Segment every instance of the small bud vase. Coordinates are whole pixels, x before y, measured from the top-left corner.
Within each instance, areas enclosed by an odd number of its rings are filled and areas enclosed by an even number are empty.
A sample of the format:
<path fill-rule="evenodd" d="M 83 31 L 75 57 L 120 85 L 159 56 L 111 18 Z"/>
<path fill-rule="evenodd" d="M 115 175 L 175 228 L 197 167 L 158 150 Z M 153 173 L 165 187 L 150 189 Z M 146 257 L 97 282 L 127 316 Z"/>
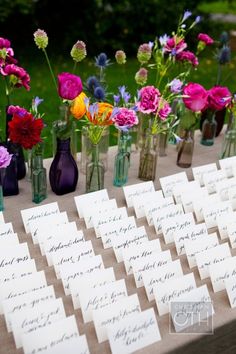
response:
<path fill-rule="evenodd" d="M 216 135 L 217 123 L 215 119 L 215 113 L 209 111 L 207 116 L 203 123 L 202 128 L 202 134 L 200 142 L 203 145 L 207 146 L 211 146 L 214 144 L 214 140 Z"/>
<path fill-rule="evenodd" d="M 32 158 L 32 201 L 37 204 L 43 201 L 47 196 L 47 183 L 46 168 L 43 167 L 43 145 L 44 144 L 40 143 L 35 146 Z"/>
<path fill-rule="evenodd" d="M 158 154 L 159 140 L 159 135 L 157 134 L 152 134 L 150 129 L 148 128 L 145 132 L 145 137 L 143 140 L 142 147 L 140 153 L 139 170 L 138 174 L 138 178 L 144 181 L 146 181 L 150 180 L 154 181 L 156 176 L 156 170 Z"/>
<path fill-rule="evenodd" d="M 123 132 L 125 131 L 119 131 L 118 144 L 118 151 L 115 158 L 114 167 L 114 174 L 113 185 L 119 187 L 120 187 L 126 184 L 128 180 L 128 172 L 130 163 L 131 145 L 132 139 L 129 131 Z"/>
<path fill-rule="evenodd" d="M 178 144 L 177 163 L 178 166 L 183 168 L 187 168 L 191 166 L 194 148 L 194 130 L 184 130 L 182 135 L 181 136 L 181 140 Z"/>
<path fill-rule="evenodd" d="M 229 157 L 236 156 L 236 131 L 235 129 L 231 129 L 233 130 L 230 130 L 225 133 L 223 141 L 220 155 L 220 159 L 228 158 Z"/>
<path fill-rule="evenodd" d="M 100 190 L 104 188 L 104 180 L 105 168 L 103 163 L 100 159 L 99 150 L 99 144 L 92 144 L 91 147 L 91 161 L 86 164 L 86 193 L 92 192 Z"/>

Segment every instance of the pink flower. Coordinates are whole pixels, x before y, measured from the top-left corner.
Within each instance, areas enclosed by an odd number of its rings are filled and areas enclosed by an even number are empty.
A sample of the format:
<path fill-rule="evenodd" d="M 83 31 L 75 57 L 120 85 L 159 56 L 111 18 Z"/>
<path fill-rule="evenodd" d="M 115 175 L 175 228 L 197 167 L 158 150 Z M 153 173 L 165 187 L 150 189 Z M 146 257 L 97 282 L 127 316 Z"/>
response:
<path fill-rule="evenodd" d="M 211 37 L 206 34 L 203 33 L 199 33 L 198 36 L 198 40 L 204 42 L 206 45 L 210 45 L 214 43 L 214 41 Z"/>
<path fill-rule="evenodd" d="M 130 109 L 122 107 L 123 108 L 118 109 L 118 111 L 114 116 L 112 119 L 112 120 L 114 124 L 117 128 L 122 130 L 126 130 L 132 127 L 133 126 L 138 124 L 138 118 L 135 111 L 132 109 Z"/>
<path fill-rule="evenodd" d="M 22 68 L 14 64 L 10 64 L 3 67 L 0 70 L 0 71 L 4 76 L 8 76 L 10 77 L 10 81 L 14 87 L 20 87 L 24 86 L 28 91 L 30 89 L 29 82 L 30 82 L 30 78 L 27 72 Z"/>
<path fill-rule="evenodd" d="M 167 40 L 167 41 L 164 47 L 164 53 L 171 53 L 172 55 L 176 55 L 183 51 L 187 46 L 187 45 L 184 40 L 180 37 L 177 37 L 175 34 L 175 36 Z"/>
<path fill-rule="evenodd" d="M 23 117 L 27 114 L 29 114 L 29 113 L 26 109 L 19 106 L 15 106 L 11 105 L 8 108 L 7 113 L 11 115 L 17 114 L 19 116 Z"/>
<path fill-rule="evenodd" d="M 159 90 L 153 86 L 144 86 L 139 92 L 140 97 L 140 101 L 137 104 L 138 110 L 145 114 L 148 114 L 156 112 L 158 105 L 160 94 Z"/>
<path fill-rule="evenodd" d="M 165 120 L 169 115 L 171 111 L 171 108 L 168 102 L 162 98 L 159 99 L 158 108 L 158 116 L 159 116 L 161 120 Z"/>
<path fill-rule="evenodd" d="M 208 108 L 214 111 L 222 110 L 224 108 L 228 105 L 230 104 L 232 96 L 230 91 L 229 91 L 227 87 L 217 86 L 215 86 L 208 91 Z"/>
<path fill-rule="evenodd" d="M 67 73 L 65 72 L 58 75 L 58 92 L 60 97 L 67 100 L 72 100 L 76 98 L 82 91 L 83 90 L 82 83 L 80 77 L 73 74 Z"/>
<path fill-rule="evenodd" d="M 13 58 L 14 54 L 14 52 L 12 48 L 9 46 L 11 46 L 11 42 L 7 39 L 0 37 L 0 66 L 2 66 L 8 64 L 16 64 L 17 62 L 17 60 Z"/>
<path fill-rule="evenodd" d="M 9 166 L 10 162 L 11 162 L 12 154 L 9 154 L 8 150 L 5 147 L 1 146 L 0 147 L 0 168 L 7 168 L 5 167 Z"/>
<path fill-rule="evenodd" d="M 199 64 L 198 59 L 191 51 L 182 51 L 182 52 L 176 55 L 176 60 L 181 61 L 187 61 L 191 63 L 193 67 L 197 66 Z"/>
<path fill-rule="evenodd" d="M 186 107 L 194 112 L 198 112 L 202 111 L 207 108 L 208 103 L 207 98 L 208 100 L 208 93 L 206 89 L 205 91 L 205 88 L 199 84 L 195 83 L 189 83 L 184 87 L 183 92 L 184 96 L 183 100 Z"/>

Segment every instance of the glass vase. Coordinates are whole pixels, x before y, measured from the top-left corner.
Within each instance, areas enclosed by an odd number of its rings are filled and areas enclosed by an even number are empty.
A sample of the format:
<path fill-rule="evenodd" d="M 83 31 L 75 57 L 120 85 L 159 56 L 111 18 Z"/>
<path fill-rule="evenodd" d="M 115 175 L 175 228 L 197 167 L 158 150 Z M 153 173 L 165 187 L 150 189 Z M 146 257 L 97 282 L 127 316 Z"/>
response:
<path fill-rule="evenodd" d="M 63 140 L 57 138 L 57 150 L 54 158 L 50 167 L 49 174 L 49 179 L 52 190 L 56 195 L 61 195 L 75 191 L 77 185 L 78 179 L 78 170 L 77 165 L 71 153 L 70 144 L 70 138 Z"/>
<path fill-rule="evenodd" d="M 187 168 L 191 166 L 192 162 L 193 153 L 194 149 L 194 130 L 185 130 L 183 136 L 182 134 L 181 140 L 178 144 L 177 163 L 178 166 L 183 168 Z"/>
<path fill-rule="evenodd" d="M 87 163 L 91 162 L 92 158 L 92 144 L 88 136 L 88 128 L 89 127 L 86 126 L 82 127 L 81 138 L 82 143 L 81 146 L 81 160 L 80 171 L 85 174 L 86 174 L 86 167 Z M 109 129 L 104 129 L 102 135 L 102 136 L 98 144 L 100 161 L 103 163 L 105 171 L 107 171 L 108 165 L 108 160 L 109 138 Z"/>
<path fill-rule="evenodd" d="M 167 156 L 168 137 L 168 133 L 167 133 L 164 132 L 159 134 L 159 156 L 162 157 Z"/>
<path fill-rule="evenodd" d="M 118 151 L 115 158 L 114 169 L 114 174 L 113 185 L 118 187 L 122 186 L 126 184 L 128 180 L 128 173 L 130 162 L 131 149 L 131 145 L 132 139 L 129 131 L 125 132 L 120 130 L 118 140 Z"/>
<path fill-rule="evenodd" d="M 91 162 L 86 163 L 86 193 L 92 192 L 100 190 L 104 188 L 104 180 L 105 168 L 103 163 L 100 159 L 99 152 L 99 144 L 92 144 L 91 147 Z"/>
<path fill-rule="evenodd" d="M 40 143 L 34 148 L 34 150 L 32 158 L 32 166 L 31 164 L 32 178 L 31 182 L 32 184 L 32 201 L 37 204 L 43 201 L 47 196 L 47 183 L 46 168 L 43 167 L 43 145 L 44 144 Z"/>
<path fill-rule="evenodd" d="M 216 131 L 215 136 L 216 137 L 219 135 L 223 127 L 225 120 L 226 112 L 226 108 L 223 109 L 215 112 L 215 119 L 217 123 Z M 202 131 L 203 124 L 205 120 L 209 115 L 213 113 L 207 109 L 203 113 L 202 111 L 200 122 L 200 130 Z"/>
<path fill-rule="evenodd" d="M 143 145 L 140 152 L 140 156 L 139 167 L 138 178 L 145 181 L 151 180 L 153 181 L 155 180 L 156 172 L 157 160 L 158 156 L 159 138 L 158 134 L 152 134 L 150 129 L 145 130 L 145 137 L 143 140 Z"/>
<path fill-rule="evenodd" d="M 5 175 L 5 173 L 6 169 L 4 168 L 0 168 L 0 211 L 3 211 L 4 210 L 4 206 L 3 191 L 3 183 Z"/>
<path fill-rule="evenodd" d="M 236 130 L 234 129 L 227 131 L 225 134 L 223 141 L 220 155 L 220 159 L 228 158 L 229 157 L 236 156 Z"/>
<path fill-rule="evenodd" d="M 203 145 L 207 146 L 211 146 L 214 144 L 215 134 L 216 136 L 217 123 L 215 119 L 215 114 L 212 112 L 210 112 L 207 116 L 203 123 L 202 128 L 202 134 L 200 142 Z"/>
<path fill-rule="evenodd" d="M 146 131 L 148 129 L 149 125 L 149 117 L 146 115 L 140 112 L 138 114 L 139 123 L 138 124 L 137 130 L 136 147 L 137 152 L 138 150 L 142 149 L 143 146 L 145 141 Z"/>

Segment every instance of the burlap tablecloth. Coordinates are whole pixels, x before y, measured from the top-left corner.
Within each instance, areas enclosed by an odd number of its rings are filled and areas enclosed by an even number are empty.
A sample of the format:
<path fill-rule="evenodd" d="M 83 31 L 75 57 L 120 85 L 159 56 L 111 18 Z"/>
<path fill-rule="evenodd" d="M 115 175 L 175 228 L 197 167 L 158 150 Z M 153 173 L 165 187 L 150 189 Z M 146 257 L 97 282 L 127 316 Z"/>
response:
<path fill-rule="evenodd" d="M 133 275 L 127 276 L 123 262 L 117 263 L 113 250 L 109 249 L 104 250 L 101 239 L 97 239 L 93 229 L 86 229 L 84 221 L 78 217 L 73 196 L 85 193 L 85 177 L 81 172 L 76 192 L 62 196 L 57 196 L 53 194 L 48 184 L 48 197 L 42 204 L 58 201 L 60 211 L 66 211 L 70 221 L 76 221 L 78 229 L 83 229 L 86 240 L 91 240 L 96 255 L 101 254 L 106 268 L 113 266 L 117 280 L 124 278 L 127 286 L 128 296 L 137 292 L 142 310 L 153 307 L 157 318 L 162 340 L 139 351 L 141 353 L 169 353 L 173 350 L 176 354 L 178 349 L 185 345 L 192 344 L 185 349 L 185 353 L 214 353 L 223 352 L 228 344 L 231 348 L 227 353 L 236 352 L 232 348 L 236 336 L 236 327 L 233 322 L 236 317 L 236 309 L 231 309 L 225 290 L 214 294 L 209 278 L 201 282 L 197 269 L 193 268 L 197 286 L 207 284 L 212 299 L 214 303 L 214 327 L 216 332 L 213 336 L 169 334 L 169 315 L 159 316 L 154 301 L 148 302 L 144 287 L 136 288 Z M 20 242 L 28 242 L 31 257 L 35 260 L 38 272 L 44 269 L 48 284 L 54 286 L 56 297 L 62 297 L 67 316 L 75 314 L 80 334 L 86 334 L 89 348 L 91 353 L 110 353 L 109 341 L 98 344 L 93 322 L 84 325 L 82 317 L 81 310 L 74 311 L 71 296 L 65 296 L 61 280 L 57 280 L 53 267 L 48 267 L 46 257 L 41 255 L 39 246 L 33 244 L 30 234 L 26 235 L 19 210 L 36 206 L 31 201 L 31 184 L 24 179 L 20 183 L 20 191 L 19 196 L 5 197 L 5 209 L 4 214 L 5 222 L 13 222 L 14 231 L 18 234 Z M 156 190 L 160 189 L 159 178 L 165 176 L 179 172 L 186 171 L 190 181 L 192 177 L 192 169 L 180 169 L 176 164 L 176 147 L 169 144 L 166 157 L 159 157 L 157 167 L 157 177 L 154 183 Z M 199 144 L 200 138 L 200 133 L 196 131 L 194 153 L 192 167 L 218 161 L 223 134 L 216 138 L 214 146 L 210 147 L 205 147 Z M 126 206 L 123 190 L 112 185 L 114 155 L 117 149 L 114 147 L 109 149 L 109 161 L 108 170 L 105 176 L 105 184 L 110 198 L 116 198 L 119 207 Z M 22 349 L 16 350 L 14 342 L 13 335 L 8 333 L 5 325 L 4 316 L 0 316 L 0 354 L 10 354 L 23 353 Z M 130 167 L 128 184 L 141 183 L 137 176 L 139 153 L 133 152 L 131 157 L 132 161 Z M 144 225 L 150 240 L 156 238 L 154 227 L 148 227 L 145 217 L 137 220 L 137 226 Z M 173 244 L 166 246 L 161 235 L 161 245 L 163 250 L 170 249 L 173 260 L 178 258 Z M 190 272 L 185 255 L 180 257 L 184 275 Z M 128 216 L 135 215 L 133 208 L 128 208 Z M 50 160 L 45 160 L 45 167 L 50 166 Z M 232 255 L 236 255 L 236 250 L 232 250 Z"/>

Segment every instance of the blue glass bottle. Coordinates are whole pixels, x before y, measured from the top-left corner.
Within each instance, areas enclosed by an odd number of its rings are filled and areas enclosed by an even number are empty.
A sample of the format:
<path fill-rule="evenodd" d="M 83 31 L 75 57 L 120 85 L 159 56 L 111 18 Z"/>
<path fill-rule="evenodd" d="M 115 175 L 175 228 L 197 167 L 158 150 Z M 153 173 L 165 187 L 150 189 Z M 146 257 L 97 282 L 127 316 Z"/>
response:
<path fill-rule="evenodd" d="M 125 131 L 120 131 L 118 142 L 118 150 L 117 154 L 115 158 L 114 169 L 114 174 L 113 185 L 119 187 L 120 187 L 126 184 L 128 180 L 128 172 L 130 163 L 131 143 L 131 136 L 129 132 L 130 131 L 123 132 Z"/>
<path fill-rule="evenodd" d="M 32 201 L 37 204 L 43 201 L 47 196 L 47 183 L 46 168 L 43 167 L 43 145 L 38 143 L 34 150 L 32 158 L 32 175 L 31 173 L 32 179 L 31 178 L 32 184 Z"/>

